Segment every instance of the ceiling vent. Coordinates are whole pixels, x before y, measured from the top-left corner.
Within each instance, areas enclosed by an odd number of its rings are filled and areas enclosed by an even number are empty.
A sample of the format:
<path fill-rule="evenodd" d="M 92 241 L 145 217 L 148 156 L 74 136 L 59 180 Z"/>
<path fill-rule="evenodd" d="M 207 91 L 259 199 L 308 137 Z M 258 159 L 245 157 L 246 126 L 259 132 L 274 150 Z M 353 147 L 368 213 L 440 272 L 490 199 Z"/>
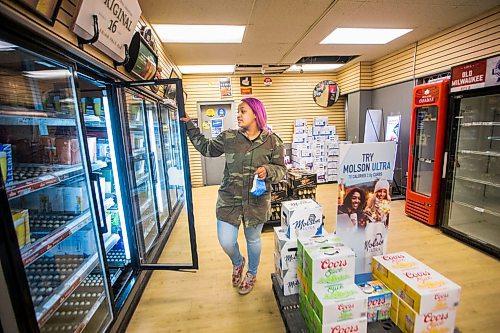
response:
<path fill-rule="evenodd" d="M 358 57 L 360 55 L 348 55 L 344 56 L 314 56 L 304 57 L 300 59 L 300 60 L 296 62 L 297 65 L 302 64 L 345 64 L 354 59 Z"/>
<path fill-rule="evenodd" d="M 235 74 L 260 74 L 264 75 L 277 74 L 281 74 L 288 69 L 291 65 L 283 64 L 237 64 L 235 70 Z"/>

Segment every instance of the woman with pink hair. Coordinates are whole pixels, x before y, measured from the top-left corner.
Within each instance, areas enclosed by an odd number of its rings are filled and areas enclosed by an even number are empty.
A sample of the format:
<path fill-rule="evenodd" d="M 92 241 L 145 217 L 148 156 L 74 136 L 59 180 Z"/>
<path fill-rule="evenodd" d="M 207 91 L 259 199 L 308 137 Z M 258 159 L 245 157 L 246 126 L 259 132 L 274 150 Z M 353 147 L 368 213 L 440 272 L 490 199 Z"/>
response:
<path fill-rule="evenodd" d="M 238 292 L 243 295 L 248 293 L 254 288 L 261 252 L 261 232 L 263 225 L 270 217 L 270 210 L 271 194 L 270 185 L 278 182 L 284 177 L 286 170 L 284 163 L 284 150 L 282 141 L 276 134 L 271 132 L 267 125 L 267 114 L 263 103 L 256 98 L 249 97 L 242 100 L 238 107 L 237 119 L 239 130 L 231 129 L 224 131 L 215 138 L 211 140 L 204 137 L 199 128 L 195 126 L 188 116 L 180 119 L 186 123 L 188 135 L 193 145 L 205 157 L 215 157 L 225 154 L 226 162 L 222 182 L 219 189 L 216 210 L 218 240 L 222 248 L 231 260 L 233 266 L 232 275 L 232 286 L 238 288 Z M 247 244 L 248 264 L 248 271 L 243 278 L 243 272 L 246 260 L 240 253 L 237 240 L 239 228 L 242 223 Z M 254 191 L 252 187 L 254 183 L 259 183 L 261 191 Z"/>

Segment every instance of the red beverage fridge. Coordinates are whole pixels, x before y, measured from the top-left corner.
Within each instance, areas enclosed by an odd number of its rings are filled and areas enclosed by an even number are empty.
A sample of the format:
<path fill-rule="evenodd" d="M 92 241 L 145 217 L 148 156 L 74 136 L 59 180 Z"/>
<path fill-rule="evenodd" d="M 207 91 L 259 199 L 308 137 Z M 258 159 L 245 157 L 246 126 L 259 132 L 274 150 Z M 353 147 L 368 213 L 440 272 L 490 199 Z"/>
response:
<path fill-rule="evenodd" d="M 408 177 L 405 210 L 407 215 L 417 220 L 434 226 L 437 222 L 440 185 L 443 169 L 444 152 L 446 128 L 446 114 L 448 106 L 449 80 L 446 79 L 438 82 L 416 86 L 413 91 L 412 114 L 409 154 Z"/>

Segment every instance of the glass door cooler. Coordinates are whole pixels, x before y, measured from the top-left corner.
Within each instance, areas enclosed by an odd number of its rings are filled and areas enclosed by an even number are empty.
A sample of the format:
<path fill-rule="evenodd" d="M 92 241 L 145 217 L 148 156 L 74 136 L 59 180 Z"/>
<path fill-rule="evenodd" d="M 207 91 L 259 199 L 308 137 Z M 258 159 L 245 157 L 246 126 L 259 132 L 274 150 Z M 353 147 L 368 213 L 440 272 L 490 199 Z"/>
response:
<path fill-rule="evenodd" d="M 493 254 L 500 258 L 500 72 L 500 57 L 497 57 L 455 67 L 452 72 L 452 88 L 449 123 L 449 141 L 447 146 L 449 153 L 446 176 L 445 194 L 442 225 L 443 231 Z M 486 79 L 482 87 L 463 85 L 464 72 L 468 78 L 475 75 L 478 70 Z M 493 87 L 487 87 L 488 83 Z M 492 77 L 489 81 L 488 76 Z"/>
<path fill-rule="evenodd" d="M 4 40 L 0 40 L 0 190 L 1 222 L 0 243 L 4 273 L 7 264 L 11 263 L 8 281 L 18 288 L 9 288 L 9 292 L 19 291 L 20 295 L 11 293 L 11 300 L 17 313 L 18 325 L 26 331 L 93 332 L 105 330 L 113 319 L 111 295 L 105 268 L 104 251 L 113 248 L 121 238 L 111 233 L 102 239 L 99 234 L 106 230 L 105 213 L 113 204 L 104 196 L 105 190 L 101 185 L 97 173 L 106 168 L 106 162 L 95 157 L 96 139 L 86 135 L 77 99 L 73 67 L 62 62 L 45 58 Z"/>
<path fill-rule="evenodd" d="M 413 92 L 412 115 L 408 169 L 408 180 L 405 207 L 405 213 L 415 219 L 430 225 L 437 225 L 438 219 L 440 192 L 440 185 L 443 163 L 443 157 L 446 128 L 446 113 L 448 105 L 448 98 L 449 80 L 445 79 L 439 82 L 415 86 Z"/>

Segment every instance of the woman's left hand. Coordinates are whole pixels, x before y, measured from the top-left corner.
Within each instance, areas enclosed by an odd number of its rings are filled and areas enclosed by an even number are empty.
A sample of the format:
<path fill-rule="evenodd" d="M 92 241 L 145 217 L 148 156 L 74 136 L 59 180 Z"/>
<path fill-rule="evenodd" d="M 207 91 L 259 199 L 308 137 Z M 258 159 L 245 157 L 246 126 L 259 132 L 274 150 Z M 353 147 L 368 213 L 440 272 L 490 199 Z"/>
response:
<path fill-rule="evenodd" d="M 257 174 L 259 179 L 265 179 L 267 176 L 267 170 L 263 167 L 261 166 L 256 169 L 255 174 Z"/>

